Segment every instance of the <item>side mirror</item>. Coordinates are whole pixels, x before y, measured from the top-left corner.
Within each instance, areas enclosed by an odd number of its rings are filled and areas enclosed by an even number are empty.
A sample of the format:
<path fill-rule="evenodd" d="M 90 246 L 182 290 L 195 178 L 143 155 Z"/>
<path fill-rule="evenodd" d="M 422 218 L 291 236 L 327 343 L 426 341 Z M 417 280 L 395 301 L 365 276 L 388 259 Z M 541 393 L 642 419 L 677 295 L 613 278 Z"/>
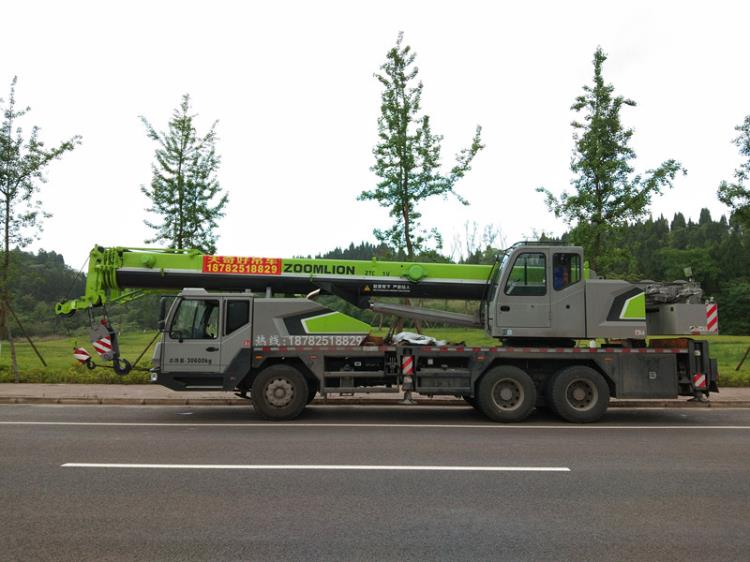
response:
<path fill-rule="evenodd" d="M 168 297 L 160 297 L 159 309 L 158 330 L 163 331 L 165 327 L 166 310 L 167 300 Z"/>

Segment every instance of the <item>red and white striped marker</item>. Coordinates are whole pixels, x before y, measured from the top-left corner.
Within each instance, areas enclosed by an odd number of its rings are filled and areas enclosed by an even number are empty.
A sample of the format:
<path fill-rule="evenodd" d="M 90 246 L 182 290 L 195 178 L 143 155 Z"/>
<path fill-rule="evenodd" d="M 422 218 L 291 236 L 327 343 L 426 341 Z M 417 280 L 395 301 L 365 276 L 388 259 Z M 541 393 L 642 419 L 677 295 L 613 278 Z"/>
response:
<path fill-rule="evenodd" d="M 706 306 L 707 330 L 708 332 L 718 334 L 718 305 L 715 303 L 708 303 Z"/>
<path fill-rule="evenodd" d="M 697 373 L 693 375 L 692 379 L 694 387 L 698 389 L 706 389 L 706 375 L 701 373 Z"/>
<path fill-rule="evenodd" d="M 414 381 L 413 377 L 414 373 L 414 356 L 404 356 L 402 360 L 403 388 L 409 393 L 414 389 Z M 406 398 L 407 400 L 410 398 Z"/>
<path fill-rule="evenodd" d="M 414 356 L 404 356 L 402 359 L 402 375 L 414 375 Z"/>
<path fill-rule="evenodd" d="M 109 337 L 103 337 L 91 343 L 98 354 L 104 358 L 111 353 L 112 349 L 111 341 Z"/>
<path fill-rule="evenodd" d="M 84 364 L 88 362 L 91 358 L 91 356 L 84 348 L 78 347 L 74 349 L 73 355 L 75 359 Z"/>

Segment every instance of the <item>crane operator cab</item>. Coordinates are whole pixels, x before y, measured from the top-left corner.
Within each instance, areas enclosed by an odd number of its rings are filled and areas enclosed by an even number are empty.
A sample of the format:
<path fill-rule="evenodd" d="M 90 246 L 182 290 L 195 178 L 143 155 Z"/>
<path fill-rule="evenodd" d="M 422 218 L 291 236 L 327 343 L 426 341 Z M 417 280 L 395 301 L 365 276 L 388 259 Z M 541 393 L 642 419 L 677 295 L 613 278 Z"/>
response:
<path fill-rule="evenodd" d="M 574 340 L 592 338 L 645 339 L 646 333 L 645 297 L 643 290 L 626 281 L 616 280 L 591 279 L 591 273 L 583 260 L 582 248 L 574 246 L 554 246 L 525 242 L 513 246 L 501 256 L 493 269 L 484 310 L 487 333 L 515 345 L 533 345 L 540 344 L 560 346 L 573 345 Z"/>

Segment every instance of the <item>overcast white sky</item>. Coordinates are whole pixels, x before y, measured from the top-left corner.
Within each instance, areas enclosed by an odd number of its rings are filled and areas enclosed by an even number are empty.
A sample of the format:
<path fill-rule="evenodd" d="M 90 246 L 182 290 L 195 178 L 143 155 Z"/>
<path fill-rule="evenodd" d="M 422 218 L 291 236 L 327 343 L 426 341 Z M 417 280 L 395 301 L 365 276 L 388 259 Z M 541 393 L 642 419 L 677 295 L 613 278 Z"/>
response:
<path fill-rule="evenodd" d="M 453 153 L 469 144 L 476 123 L 483 126 L 486 146 L 457 190 L 472 203 L 467 207 L 439 199 L 422 207 L 424 226 L 436 226 L 444 235 L 447 250 L 466 220 L 499 226 L 509 243 L 538 231 L 561 233 L 565 227 L 546 211 L 537 185 L 559 191 L 570 186 L 571 104 L 592 75 L 591 55 L 599 44 L 609 55 L 604 74 L 620 94 L 636 99 L 638 107 L 624 109 L 623 122 L 635 128 L 636 170 L 643 171 L 671 157 L 680 160 L 690 173 L 676 181 L 674 189 L 653 203 L 653 213 L 671 216 L 677 209 L 696 219 L 704 205 L 716 216 L 727 211 L 716 199 L 716 187 L 739 163 L 734 129 L 750 111 L 750 43 L 747 36 L 749 2 L 417 2 L 166 2 L 4 2 L 0 40 L 0 97 L 6 98 L 11 78 L 18 74 L 17 100 L 33 108 L 24 125 L 39 124 L 42 138 L 50 144 L 77 133 L 83 136 L 83 145 L 52 166 L 41 196 L 54 214 L 35 248 L 59 251 L 73 267 L 80 267 L 93 244 L 142 246 L 149 233 L 142 221 L 148 204 L 138 187 L 149 182 L 154 147 L 137 117 L 142 114 L 162 130 L 184 92 L 191 94 L 201 130 L 218 118 L 221 184 L 230 193 L 230 205 L 220 228 L 219 253 L 281 257 L 325 251 L 352 241 L 372 240 L 372 227 L 387 223 L 387 211 L 355 198 L 377 182 L 371 168 L 381 90 L 374 76 L 401 29 L 415 51 L 424 87 L 424 110 L 432 116 L 434 131 L 444 135 L 445 167 L 451 166 Z"/>

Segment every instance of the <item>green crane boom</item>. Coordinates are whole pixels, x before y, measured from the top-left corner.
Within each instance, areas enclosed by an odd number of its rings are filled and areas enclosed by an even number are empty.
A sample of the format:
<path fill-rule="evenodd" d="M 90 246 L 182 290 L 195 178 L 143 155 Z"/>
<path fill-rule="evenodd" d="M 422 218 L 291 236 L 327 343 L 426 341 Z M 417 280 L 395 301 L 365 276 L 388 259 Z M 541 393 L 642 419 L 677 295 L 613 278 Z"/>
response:
<path fill-rule="evenodd" d="M 206 255 L 196 250 L 157 249 L 95 246 L 90 253 L 85 294 L 81 297 L 57 304 L 56 313 L 64 315 L 112 303 L 132 300 L 150 292 L 174 291 L 189 287 L 217 290 L 245 290 L 289 294 L 305 294 L 316 290 L 341 297 L 363 308 L 369 305 L 369 297 L 376 296 L 480 300 L 484 297 L 493 266 L 381 261 L 377 259 L 359 260 L 280 258 Z"/>

